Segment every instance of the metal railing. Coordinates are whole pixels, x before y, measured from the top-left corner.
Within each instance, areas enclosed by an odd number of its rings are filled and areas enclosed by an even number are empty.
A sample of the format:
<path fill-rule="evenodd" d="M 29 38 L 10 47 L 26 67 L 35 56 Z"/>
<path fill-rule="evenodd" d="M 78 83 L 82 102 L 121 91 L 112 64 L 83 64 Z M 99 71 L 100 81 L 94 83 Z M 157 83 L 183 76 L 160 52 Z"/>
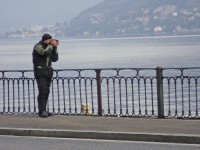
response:
<path fill-rule="evenodd" d="M 100 69 L 74 69 L 54 70 L 54 75 L 52 79 L 51 90 L 48 103 L 48 110 L 54 114 L 85 115 L 97 115 L 133 117 L 152 117 L 163 118 L 167 117 L 172 118 L 200 118 L 199 112 L 200 110 L 200 68 L 164 68 L 158 67 L 156 68 L 122 68 Z M 21 113 L 29 113 L 33 114 L 38 112 L 37 103 L 37 95 L 38 93 L 36 80 L 33 76 L 33 70 L 20 70 L 18 71 L 0 71 L 0 113 L 8 114 Z"/>

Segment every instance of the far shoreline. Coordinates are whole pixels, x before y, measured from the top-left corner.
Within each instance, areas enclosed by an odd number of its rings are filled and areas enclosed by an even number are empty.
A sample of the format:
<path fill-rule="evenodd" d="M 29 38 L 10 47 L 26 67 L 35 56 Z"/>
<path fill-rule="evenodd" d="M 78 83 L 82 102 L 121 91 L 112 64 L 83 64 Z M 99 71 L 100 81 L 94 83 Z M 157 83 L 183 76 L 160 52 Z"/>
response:
<path fill-rule="evenodd" d="M 53 38 L 58 39 L 62 41 L 79 40 L 101 40 L 112 39 L 110 40 L 119 39 L 155 39 L 160 38 L 164 39 L 169 38 L 185 38 L 196 37 L 200 37 L 200 34 L 181 34 L 179 35 L 145 35 L 129 36 L 97 36 L 99 37 L 95 36 L 84 36 L 68 37 L 55 37 Z M 25 40 L 30 41 L 34 41 L 34 42 L 39 40 L 42 38 L 40 37 L 32 37 L 28 38 L 29 37 L 25 38 L 0 38 L 0 42 L 7 41 L 22 41 L 20 40 L 27 41 Z"/>

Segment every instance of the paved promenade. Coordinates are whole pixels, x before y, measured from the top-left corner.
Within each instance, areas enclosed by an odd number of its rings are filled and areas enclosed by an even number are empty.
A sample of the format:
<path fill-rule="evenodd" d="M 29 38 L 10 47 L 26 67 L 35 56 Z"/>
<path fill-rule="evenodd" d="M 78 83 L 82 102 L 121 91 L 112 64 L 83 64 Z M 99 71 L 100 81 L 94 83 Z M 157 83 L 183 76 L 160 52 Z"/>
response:
<path fill-rule="evenodd" d="M 141 141 L 164 142 L 187 143 L 200 144 L 200 120 L 189 120 L 167 119 L 138 118 L 124 118 L 102 117 L 80 116 L 52 116 L 48 118 L 41 118 L 36 115 L 0 115 L 0 135 L 32 136 L 56 137 L 65 138 L 82 138 L 97 139 L 120 140 Z"/>

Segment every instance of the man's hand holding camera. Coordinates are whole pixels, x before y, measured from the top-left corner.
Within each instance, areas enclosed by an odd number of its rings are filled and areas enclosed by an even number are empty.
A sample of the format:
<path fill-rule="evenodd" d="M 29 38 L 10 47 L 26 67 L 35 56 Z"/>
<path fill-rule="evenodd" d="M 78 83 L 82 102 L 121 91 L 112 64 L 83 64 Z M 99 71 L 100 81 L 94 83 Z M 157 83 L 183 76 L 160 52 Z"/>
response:
<path fill-rule="evenodd" d="M 55 47 L 57 47 L 59 44 L 59 40 L 55 39 L 52 39 L 51 44 Z"/>

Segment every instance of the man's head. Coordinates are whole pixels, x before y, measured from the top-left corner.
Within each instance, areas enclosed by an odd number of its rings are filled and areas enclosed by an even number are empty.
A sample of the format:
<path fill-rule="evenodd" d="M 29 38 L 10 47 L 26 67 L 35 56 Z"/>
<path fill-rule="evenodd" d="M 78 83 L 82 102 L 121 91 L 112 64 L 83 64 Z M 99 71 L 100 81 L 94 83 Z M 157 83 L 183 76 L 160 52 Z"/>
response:
<path fill-rule="evenodd" d="M 50 44 L 52 40 L 52 36 L 49 34 L 45 33 L 42 37 L 42 41 L 46 44 Z"/>

